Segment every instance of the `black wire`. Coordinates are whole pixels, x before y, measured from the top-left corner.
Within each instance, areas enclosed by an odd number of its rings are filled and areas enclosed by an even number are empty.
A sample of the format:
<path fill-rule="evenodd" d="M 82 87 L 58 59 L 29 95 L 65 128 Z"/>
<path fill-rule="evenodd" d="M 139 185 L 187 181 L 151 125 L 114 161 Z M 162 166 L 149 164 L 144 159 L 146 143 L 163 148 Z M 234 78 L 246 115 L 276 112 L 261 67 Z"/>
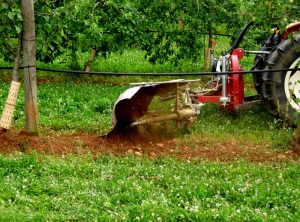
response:
<path fill-rule="evenodd" d="M 84 74 L 93 75 L 114 76 L 181 76 L 185 75 L 190 76 L 202 76 L 207 75 L 238 74 L 251 74 L 255 73 L 274 72 L 295 71 L 296 71 L 300 70 L 300 68 L 287 68 L 279 69 L 259 70 L 238 71 L 218 72 L 193 72 L 173 73 L 134 73 L 114 72 L 88 72 L 84 71 L 68 70 L 53 69 L 45 68 L 41 68 L 37 67 L 36 70 L 54 72 L 60 73 L 75 74 L 79 74 L 86 75 Z M 0 67 L 0 70 L 9 70 L 13 69 L 13 67 Z M 25 67 L 20 67 L 21 70 Z"/>

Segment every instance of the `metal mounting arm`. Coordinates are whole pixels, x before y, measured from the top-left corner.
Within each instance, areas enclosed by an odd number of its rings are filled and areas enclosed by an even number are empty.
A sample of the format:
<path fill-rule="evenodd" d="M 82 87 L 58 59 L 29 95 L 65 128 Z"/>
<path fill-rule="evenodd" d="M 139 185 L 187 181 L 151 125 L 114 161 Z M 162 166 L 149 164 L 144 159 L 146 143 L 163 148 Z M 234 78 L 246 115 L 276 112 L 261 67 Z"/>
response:
<path fill-rule="evenodd" d="M 230 102 L 230 99 L 231 98 L 227 97 L 227 90 L 226 85 L 227 85 L 226 83 L 227 75 L 223 74 L 222 77 L 222 97 L 220 99 L 221 104 L 224 106 L 225 106 L 227 102 Z M 223 52 L 222 57 L 222 72 L 226 72 L 226 54 L 227 53 Z"/>

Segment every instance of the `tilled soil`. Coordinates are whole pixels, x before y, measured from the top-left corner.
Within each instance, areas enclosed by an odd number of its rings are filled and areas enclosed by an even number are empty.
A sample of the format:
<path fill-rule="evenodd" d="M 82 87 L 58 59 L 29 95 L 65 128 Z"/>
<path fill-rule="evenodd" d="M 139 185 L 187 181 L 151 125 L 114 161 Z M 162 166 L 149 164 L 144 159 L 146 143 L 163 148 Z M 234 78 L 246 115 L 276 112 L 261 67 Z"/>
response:
<path fill-rule="evenodd" d="M 102 137 L 96 134 L 92 134 L 78 133 L 70 135 L 62 135 L 58 134 L 33 136 L 22 131 L 6 130 L 0 131 L 0 153 L 5 154 L 9 154 L 16 151 L 20 152 L 29 153 L 33 151 L 42 154 L 59 156 L 63 156 L 71 153 L 76 154 L 83 154 L 90 153 L 96 158 L 100 155 L 112 155 L 119 156 L 134 155 L 140 157 L 152 158 L 161 157 L 170 157 L 178 159 L 192 160 L 193 159 L 215 161 L 225 161 L 223 162 L 242 160 L 242 159 L 253 162 L 285 162 L 298 161 L 300 154 L 299 148 L 290 148 L 286 150 L 274 149 L 265 144 L 253 146 L 239 142 L 231 141 L 218 142 L 215 145 L 212 140 L 208 142 L 206 138 L 200 138 L 193 143 L 180 141 L 178 138 L 158 139 L 140 137 L 136 135 L 126 136 L 120 136 L 116 135 L 108 137 Z M 214 144 L 213 146 L 209 146 L 208 144 Z"/>

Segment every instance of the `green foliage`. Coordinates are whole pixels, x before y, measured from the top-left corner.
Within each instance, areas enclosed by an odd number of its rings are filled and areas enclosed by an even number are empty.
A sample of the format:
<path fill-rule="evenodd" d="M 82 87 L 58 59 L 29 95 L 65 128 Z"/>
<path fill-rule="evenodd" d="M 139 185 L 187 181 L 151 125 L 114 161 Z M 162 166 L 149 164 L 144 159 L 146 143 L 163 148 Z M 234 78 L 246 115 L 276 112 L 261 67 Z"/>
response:
<path fill-rule="evenodd" d="M 268 1 L 262 0 L 249 0 L 251 1 L 246 1 L 241 5 L 240 10 L 242 16 L 244 20 L 249 21 L 255 21 L 254 27 L 252 33 L 252 38 L 256 38 L 261 44 L 267 39 L 270 34 L 270 29 L 276 27 L 274 26 L 279 26 L 283 31 L 287 25 L 296 21 L 299 21 L 299 13 L 298 13 L 300 9 L 299 0 L 272 0 Z"/>
<path fill-rule="evenodd" d="M 211 221 L 215 220 L 224 221 L 265 221 L 296 221 L 300 218 L 299 205 L 300 194 L 299 185 L 299 163 L 276 163 L 259 165 L 255 163 L 238 162 L 232 163 L 212 163 L 203 161 L 179 162 L 172 159 L 139 159 L 129 156 L 125 158 L 118 158 L 110 156 L 100 156 L 95 160 L 89 155 L 85 156 L 63 155 L 62 158 L 39 156 L 35 154 L 27 155 L 20 153 L 15 153 L 10 156 L 0 155 L 0 195 L 1 211 L 0 220 L 27 221 L 66 221 L 70 220 L 91 221 L 174 221 Z"/>
<path fill-rule="evenodd" d="M 284 27 L 289 23 L 298 19 L 299 4 L 295 1 L 283 1 L 279 0 L 267 1 L 238 1 L 234 0 L 226 1 L 200 1 L 196 0 L 182 1 L 164 1 L 160 0 L 150 1 L 123 0 L 103 1 L 92 0 L 92 1 L 81 0 L 69 1 L 35 1 L 35 12 L 37 48 L 37 58 L 41 61 L 48 62 L 52 61 L 59 55 L 66 52 L 70 54 L 74 45 L 81 51 L 88 51 L 92 48 L 96 48 L 99 54 L 105 57 L 112 52 L 121 51 L 133 45 L 137 46 L 146 51 L 150 62 L 161 63 L 169 62 L 174 65 L 179 65 L 181 60 L 187 58 L 195 61 L 200 59 L 205 45 L 205 35 L 210 25 L 215 32 L 219 26 L 226 27 L 226 32 L 233 35 L 232 40 L 236 38 L 237 34 L 244 25 L 251 20 L 256 22 L 252 34 L 256 39 L 265 39 L 268 35 L 268 29 L 276 25 Z M 8 46 L 14 47 L 14 38 L 22 29 L 22 18 L 18 2 L 12 1 L 1 3 L 0 16 L 0 31 L 5 34 L 0 36 L 0 44 L 4 43 Z M 5 56 L 9 58 L 8 51 L 4 51 Z"/>
<path fill-rule="evenodd" d="M 15 39 L 22 30 L 22 15 L 20 9 L 19 1 L 8 1 L 0 3 L 0 33 L 1 31 L 0 40 L 1 51 L 0 53 L 3 55 L 6 60 L 12 60 L 11 52 L 13 51 L 16 46 L 16 39 Z"/>
<path fill-rule="evenodd" d="M 72 45 L 76 42 L 78 48 L 82 51 L 88 51 L 91 47 L 96 48 L 99 53 L 105 57 L 109 52 L 121 51 L 131 45 L 136 45 L 147 51 L 147 55 L 152 63 L 158 62 L 162 63 L 167 61 L 173 64 L 177 65 L 181 59 L 190 58 L 194 60 L 199 59 L 202 52 L 204 36 L 209 24 L 214 23 L 217 25 L 222 24 L 224 20 L 232 16 L 232 10 L 238 7 L 234 1 L 226 1 L 222 4 L 209 1 L 209 2 L 190 1 L 186 2 L 178 1 L 174 2 L 158 1 L 151 2 L 139 1 L 127 1 L 123 0 L 105 1 L 74 1 L 60 1 L 59 3 L 50 1 L 35 1 L 35 10 L 37 49 L 37 59 L 47 62 L 51 61 L 66 50 L 71 51 Z M 3 14 L 3 19 L 13 18 L 14 14 L 11 12 L 7 14 Z M 12 26 L 4 21 L 5 27 L 8 29 Z M 14 10 L 19 10 L 17 5 L 14 4 Z M 20 31 L 19 24 L 15 29 Z M 236 17 L 234 16 L 231 20 L 233 21 Z"/>
<path fill-rule="evenodd" d="M 75 41 L 78 48 L 82 51 L 88 51 L 92 48 L 96 48 L 101 55 L 105 56 L 110 52 L 121 50 L 132 43 L 137 41 L 138 36 L 137 34 L 139 26 L 138 27 L 139 20 L 133 13 L 134 8 L 126 1 L 122 0 L 110 1 L 85 1 L 77 0 L 75 1 L 63 1 L 59 3 L 47 2 L 46 6 L 42 2 L 34 4 L 38 10 L 37 14 L 42 14 L 37 23 L 37 39 L 41 44 L 36 49 L 41 52 L 40 56 L 42 60 L 48 56 L 48 61 L 52 60 L 67 49 L 71 49 Z"/>
<path fill-rule="evenodd" d="M 147 28 L 148 32 L 140 43 L 142 49 L 146 50 L 150 61 L 154 63 L 157 62 L 161 63 L 170 62 L 175 65 L 176 65 L 183 59 L 189 58 L 195 61 L 200 59 L 203 52 L 206 32 L 211 24 L 220 25 L 229 17 L 233 24 L 237 18 L 233 14 L 237 4 L 233 1 L 216 2 L 214 1 L 196 1 L 192 0 L 186 1 L 165 1 L 158 0 L 150 2 L 140 1 L 135 1 L 136 6 L 138 9 L 146 18 L 144 22 L 144 27 Z"/>

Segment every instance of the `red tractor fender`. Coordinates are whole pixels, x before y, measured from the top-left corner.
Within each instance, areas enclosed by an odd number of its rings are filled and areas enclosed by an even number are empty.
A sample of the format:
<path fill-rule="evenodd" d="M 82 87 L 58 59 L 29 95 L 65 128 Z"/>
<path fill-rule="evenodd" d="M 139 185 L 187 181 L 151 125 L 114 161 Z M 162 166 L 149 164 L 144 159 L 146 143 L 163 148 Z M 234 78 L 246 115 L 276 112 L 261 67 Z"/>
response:
<path fill-rule="evenodd" d="M 283 30 L 282 37 L 282 39 L 286 39 L 288 36 L 290 34 L 294 32 L 299 32 L 300 30 L 300 22 L 297 22 L 293 23 L 286 27 L 286 30 Z"/>

